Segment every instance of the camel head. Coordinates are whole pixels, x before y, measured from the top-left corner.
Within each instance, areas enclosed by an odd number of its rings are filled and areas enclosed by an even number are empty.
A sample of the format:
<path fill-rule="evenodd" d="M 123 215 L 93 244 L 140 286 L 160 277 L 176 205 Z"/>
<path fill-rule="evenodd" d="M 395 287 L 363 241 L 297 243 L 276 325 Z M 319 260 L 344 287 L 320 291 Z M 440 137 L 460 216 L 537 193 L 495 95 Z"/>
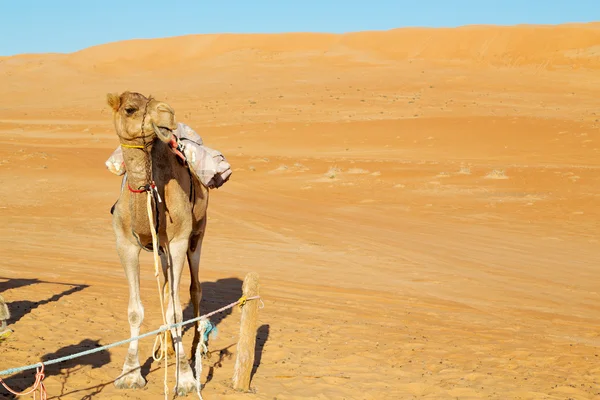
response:
<path fill-rule="evenodd" d="M 113 116 L 116 132 L 122 141 L 132 144 L 132 142 L 141 143 L 150 143 L 157 137 L 163 142 L 168 143 L 172 137 L 172 131 L 177 128 L 174 111 L 167 103 L 159 101 L 150 97 L 148 98 L 139 93 L 126 91 L 119 95 L 114 93 L 107 94 L 107 102 L 113 111 Z"/>

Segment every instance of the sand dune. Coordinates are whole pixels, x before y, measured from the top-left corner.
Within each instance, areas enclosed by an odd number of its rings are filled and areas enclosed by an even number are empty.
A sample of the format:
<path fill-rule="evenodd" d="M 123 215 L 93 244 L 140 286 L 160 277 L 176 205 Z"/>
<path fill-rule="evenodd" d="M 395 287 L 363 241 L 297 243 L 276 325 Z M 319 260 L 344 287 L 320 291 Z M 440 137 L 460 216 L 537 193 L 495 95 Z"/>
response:
<path fill-rule="evenodd" d="M 204 364 L 204 399 L 481 399 L 590 399 L 600 396 L 598 237 L 599 159 L 600 23 L 553 26 L 471 26 L 452 29 L 406 29 L 338 35 L 309 33 L 270 35 L 203 35 L 112 43 L 69 54 L 31 54 L 0 58 L 0 209 L 3 262 L 0 268 L 0 291 L 11 307 L 13 335 L 0 345 L 0 369 L 39 361 L 127 338 L 127 287 L 114 247 L 109 210 L 118 195 L 120 180 L 106 171 L 103 162 L 118 144 L 104 94 L 132 89 L 164 99 L 174 107 L 178 118 L 200 132 L 206 144 L 222 151 L 235 169 L 231 181 L 212 194 L 209 225 L 202 262 L 203 310 L 210 311 L 238 298 L 244 273 L 253 270 L 261 274 L 265 307 L 261 312 L 253 394 L 235 393 L 230 387 L 239 311 L 217 317 L 219 336 L 209 344 L 214 353 Z M 151 362 L 151 339 L 139 344 L 148 384 L 145 390 L 120 392 L 111 385 L 119 373 L 127 348 L 122 347 L 49 369 L 45 380 L 50 398 L 146 399 L 162 397 L 162 364 Z M 143 332 L 162 325 L 149 254 L 143 254 L 142 292 L 146 313 Z M 34 382 L 31 373 L 8 377 L 7 383 L 21 389 Z M 183 338 L 189 348 L 192 333 Z"/>
<path fill-rule="evenodd" d="M 154 62 L 151 67 L 167 67 L 172 63 L 182 63 L 188 61 L 202 61 L 227 54 L 238 53 L 251 57 L 259 53 L 270 53 L 274 56 L 288 56 L 299 58 L 307 55 L 329 57 L 342 53 L 363 52 L 372 57 L 387 60 L 433 60 L 443 62 L 474 62 L 485 65 L 506 66 L 536 66 L 541 68 L 564 67 L 577 67 L 596 68 L 600 67 L 599 54 L 600 23 L 551 26 L 528 25 L 510 26 L 467 26 L 459 28 L 434 29 L 428 28 L 405 28 L 386 31 L 356 32 L 341 34 L 298 33 L 276 34 L 227 34 L 193 35 L 160 39 L 126 41 L 96 46 L 56 58 L 57 61 L 89 67 L 93 63 L 107 64 L 129 62 L 127 66 L 121 65 L 125 70 L 150 61 Z M 30 61 L 48 60 L 48 55 L 34 55 L 28 54 L 3 59 L 15 61 Z"/>

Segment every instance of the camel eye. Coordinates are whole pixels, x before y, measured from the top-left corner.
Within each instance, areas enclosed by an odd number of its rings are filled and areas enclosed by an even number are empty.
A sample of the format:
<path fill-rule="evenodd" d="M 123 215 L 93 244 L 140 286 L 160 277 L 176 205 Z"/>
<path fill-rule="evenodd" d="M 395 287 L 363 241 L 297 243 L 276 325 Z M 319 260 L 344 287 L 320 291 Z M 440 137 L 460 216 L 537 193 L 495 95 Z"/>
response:
<path fill-rule="evenodd" d="M 125 110 L 125 111 L 127 115 L 130 115 L 134 114 L 137 110 L 136 108 L 132 107 L 127 107 Z"/>

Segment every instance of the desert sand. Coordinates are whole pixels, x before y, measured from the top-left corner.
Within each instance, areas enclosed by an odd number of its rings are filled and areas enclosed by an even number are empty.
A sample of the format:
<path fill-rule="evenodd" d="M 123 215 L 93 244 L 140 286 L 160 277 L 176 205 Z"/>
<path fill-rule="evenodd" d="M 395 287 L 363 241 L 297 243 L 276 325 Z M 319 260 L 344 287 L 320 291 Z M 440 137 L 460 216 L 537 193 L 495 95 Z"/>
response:
<path fill-rule="evenodd" d="M 213 318 L 220 332 L 210 343 L 211 358 L 203 363 L 204 399 L 591 399 L 600 397 L 600 253 L 598 241 L 600 186 L 600 23 L 553 26 L 472 26 L 450 29 L 407 29 L 343 34 L 205 35 L 111 43 L 70 54 L 34 54 L 0 58 L 0 291 L 11 307 L 13 334 L 0 345 L 0 369 L 34 363 L 128 338 L 127 285 L 115 249 L 109 210 L 119 194 L 121 180 L 107 171 L 103 163 L 118 144 L 105 98 L 107 92 L 137 91 L 169 102 L 179 119 L 198 131 L 207 146 L 221 150 L 235 170 L 229 182 L 211 193 L 210 217 L 201 263 L 205 313 L 238 299 L 246 272 L 259 272 L 265 309 L 260 310 L 256 364 L 251 393 L 238 393 L 230 388 L 239 322 L 239 309 Z M 47 369 L 45 382 L 50 399 L 162 399 L 163 366 L 151 360 L 152 338 L 140 341 L 141 358 L 148 383 L 144 390 L 118 391 L 111 382 L 119 375 L 127 349 L 126 345 Z M 142 294 L 145 312 L 142 333 L 160 327 L 161 318 L 150 253 L 142 253 Z M 33 383 L 33 372 L 5 378 L 14 387 L 22 390 Z M 189 275 L 184 276 L 182 301 L 187 304 Z M 188 350 L 193 336 L 189 329 L 184 338 Z"/>

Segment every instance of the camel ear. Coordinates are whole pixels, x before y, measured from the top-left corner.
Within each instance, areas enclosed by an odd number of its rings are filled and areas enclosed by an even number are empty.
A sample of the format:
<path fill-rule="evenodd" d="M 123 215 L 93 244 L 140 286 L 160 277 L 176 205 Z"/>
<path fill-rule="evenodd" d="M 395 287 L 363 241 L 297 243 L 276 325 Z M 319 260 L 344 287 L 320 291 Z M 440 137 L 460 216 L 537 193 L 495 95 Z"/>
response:
<path fill-rule="evenodd" d="M 116 112 L 119 110 L 121 104 L 121 100 L 119 95 L 114 93 L 108 93 L 107 96 L 107 102 L 110 107 Z"/>

